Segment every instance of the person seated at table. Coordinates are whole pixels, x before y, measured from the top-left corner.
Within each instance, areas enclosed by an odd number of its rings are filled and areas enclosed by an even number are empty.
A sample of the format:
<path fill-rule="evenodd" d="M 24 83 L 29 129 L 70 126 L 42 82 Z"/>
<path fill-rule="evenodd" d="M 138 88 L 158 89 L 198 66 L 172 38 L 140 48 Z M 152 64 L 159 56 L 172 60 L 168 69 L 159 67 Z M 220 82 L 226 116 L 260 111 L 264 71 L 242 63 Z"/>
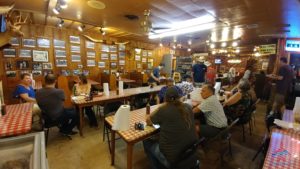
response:
<path fill-rule="evenodd" d="M 35 96 L 35 92 L 31 85 L 32 80 L 30 74 L 28 73 L 25 73 L 21 74 L 21 79 L 20 84 L 17 85 L 16 89 L 13 94 L 15 98 L 17 98 L 21 99 L 22 102 L 36 102 Z"/>
<path fill-rule="evenodd" d="M 59 124 L 60 132 L 65 135 L 73 135 L 77 133 L 78 132 L 73 131 L 73 129 L 78 123 L 78 117 L 75 109 L 73 108 L 64 108 L 63 104 L 64 106 L 65 95 L 63 90 L 55 88 L 56 80 L 56 76 L 52 74 L 47 74 L 45 77 L 45 87 L 37 91 L 36 95 L 36 99 L 38 104 L 42 111 L 42 115 L 46 123 L 49 122 L 58 122 Z"/>
<path fill-rule="evenodd" d="M 79 76 L 79 80 L 78 83 L 75 84 L 76 92 L 79 95 L 90 95 L 91 89 L 91 84 L 89 84 L 87 79 L 85 75 L 84 76 L 83 74 Z M 92 109 L 92 106 L 89 106 L 84 108 L 85 112 L 88 117 L 89 121 L 89 125 L 92 127 L 98 127 L 98 123 L 94 112 Z"/>
<path fill-rule="evenodd" d="M 251 102 L 251 96 L 249 92 L 250 88 L 250 84 L 248 80 L 244 79 L 242 80 L 240 80 L 237 88 L 237 92 L 227 99 L 223 104 L 225 112 L 228 118 L 230 118 L 230 120 L 233 120 L 239 117 L 243 114 L 246 109 L 250 108 Z"/>
<path fill-rule="evenodd" d="M 176 84 L 176 86 L 178 86 L 182 91 L 184 96 L 190 93 L 194 90 L 193 82 L 192 81 L 192 77 L 188 75 L 186 75 L 185 77 L 184 75 L 183 81 L 180 83 Z"/>
<path fill-rule="evenodd" d="M 165 104 L 161 105 L 159 108 L 149 115 L 146 115 L 146 121 L 147 125 L 158 124 L 160 125 L 160 134 L 159 140 L 155 140 L 154 138 L 150 138 L 144 141 L 143 142 L 144 150 L 146 154 L 150 161 L 151 165 L 153 169 L 157 169 L 170 168 L 170 165 L 179 162 L 178 168 L 183 168 L 188 169 L 195 165 L 197 159 L 196 158 L 195 154 L 193 154 L 187 159 L 182 161 L 177 161 L 179 156 L 188 146 L 192 144 L 197 140 L 197 136 L 195 131 L 194 116 L 192 110 L 190 106 L 181 102 L 179 93 L 175 87 L 169 87 L 165 93 Z"/>
<path fill-rule="evenodd" d="M 208 138 L 212 138 L 217 135 L 220 131 L 226 127 L 227 127 L 227 119 L 224 112 L 223 107 L 218 99 L 215 95 L 215 90 L 213 86 L 209 84 L 205 84 L 202 88 L 201 92 L 201 96 L 203 100 L 199 105 L 192 109 L 196 116 L 198 116 L 196 114 L 200 113 L 204 115 L 204 120 L 201 121 L 199 129 L 200 135 L 202 137 Z"/>
<path fill-rule="evenodd" d="M 162 87 L 158 94 L 158 100 L 160 102 L 156 104 L 158 104 L 164 102 L 164 98 L 167 90 L 168 88 L 173 87 L 176 89 L 179 94 L 180 98 L 181 97 L 183 96 L 183 92 L 182 91 L 179 87 L 174 85 L 174 80 L 172 78 L 168 78 L 167 80 L 166 78 L 166 86 Z"/>

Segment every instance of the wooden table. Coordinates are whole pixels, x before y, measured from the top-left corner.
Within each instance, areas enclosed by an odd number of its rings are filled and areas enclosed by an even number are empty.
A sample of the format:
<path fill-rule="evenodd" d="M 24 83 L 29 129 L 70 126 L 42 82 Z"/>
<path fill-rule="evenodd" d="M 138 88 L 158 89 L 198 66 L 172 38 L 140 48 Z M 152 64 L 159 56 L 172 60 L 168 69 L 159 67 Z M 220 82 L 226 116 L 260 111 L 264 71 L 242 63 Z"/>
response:
<path fill-rule="evenodd" d="M 122 81 L 128 85 L 128 89 L 129 88 L 131 87 L 131 83 L 135 83 L 137 81 L 125 78 L 120 78 L 116 80 L 118 81 Z"/>
<path fill-rule="evenodd" d="M 102 85 L 98 82 L 90 79 L 87 79 L 89 84 L 94 85 Z"/>
<path fill-rule="evenodd" d="M 6 107 L 6 115 L 0 117 L 0 137 L 3 137 L 20 135 L 28 133 L 31 129 L 32 123 L 32 112 L 33 104 L 31 103 L 22 103 L 24 104 L 20 104 L 8 105 Z"/>
<path fill-rule="evenodd" d="M 111 150 L 112 148 L 111 155 L 111 165 L 114 165 L 115 155 L 115 134 L 117 133 L 127 144 L 127 169 L 132 169 L 133 151 L 134 144 L 138 142 L 142 141 L 157 133 L 158 131 L 159 130 L 151 126 L 146 126 L 145 130 L 135 130 L 134 127 L 134 123 L 137 122 L 141 121 L 145 121 L 146 109 L 146 108 L 135 110 L 130 112 L 130 129 L 125 131 L 116 131 L 112 130 L 111 133 Z M 105 122 L 109 125 L 112 126 L 114 122 L 114 116 L 110 116 L 105 118 Z M 152 112 L 160 106 L 161 105 L 154 105 L 156 106 L 151 106 L 151 112 Z"/>

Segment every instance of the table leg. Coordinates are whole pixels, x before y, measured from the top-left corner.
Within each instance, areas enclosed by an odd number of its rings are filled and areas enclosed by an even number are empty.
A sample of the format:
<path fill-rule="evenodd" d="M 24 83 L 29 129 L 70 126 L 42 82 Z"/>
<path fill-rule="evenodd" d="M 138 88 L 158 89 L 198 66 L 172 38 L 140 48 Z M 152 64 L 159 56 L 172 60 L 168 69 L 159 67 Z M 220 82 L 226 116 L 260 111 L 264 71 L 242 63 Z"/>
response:
<path fill-rule="evenodd" d="M 83 107 L 79 107 L 79 112 L 80 120 L 79 124 L 80 122 L 79 126 L 80 136 L 83 136 L 83 116 L 84 118 L 83 113 Z"/>
<path fill-rule="evenodd" d="M 114 165 L 115 155 L 115 131 L 113 130 L 111 130 L 111 140 L 109 144 L 111 144 L 111 165 Z"/>
<path fill-rule="evenodd" d="M 127 169 L 132 169 L 132 165 L 133 155 L 133 144 L 129 143 L 127 143 Z"/>

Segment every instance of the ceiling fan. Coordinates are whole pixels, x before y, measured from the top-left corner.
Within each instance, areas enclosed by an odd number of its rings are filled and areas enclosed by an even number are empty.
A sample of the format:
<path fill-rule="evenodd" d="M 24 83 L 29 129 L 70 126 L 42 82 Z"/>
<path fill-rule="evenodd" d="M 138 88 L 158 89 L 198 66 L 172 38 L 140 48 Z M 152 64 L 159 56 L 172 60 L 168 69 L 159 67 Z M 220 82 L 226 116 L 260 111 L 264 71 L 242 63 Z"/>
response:
<path fill-rule="evenodd" d="M 152 33 L 158 33 L 156 32 L 162 30 L 171 29 L 168 27 L 153 27 L 152 22 L 150 20 L 151 10 L 144 10 L 144 17 L 140 24 L 141 24 L 141 26 L 144 32 L 147 33 L 151 32 Z"/>

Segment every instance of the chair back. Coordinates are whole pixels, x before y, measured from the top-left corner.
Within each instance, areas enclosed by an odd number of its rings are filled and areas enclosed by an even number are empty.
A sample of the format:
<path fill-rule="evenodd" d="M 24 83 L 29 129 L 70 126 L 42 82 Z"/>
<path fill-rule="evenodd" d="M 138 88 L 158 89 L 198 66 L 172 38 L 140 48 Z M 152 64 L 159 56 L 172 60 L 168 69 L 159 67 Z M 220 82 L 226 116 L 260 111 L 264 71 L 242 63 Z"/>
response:
<path fill-rule="evenodd" d="M 251 120 L 253 111 L 252 106 L 251 104 L 250 106 L 246 107 L 246 108 L 243 113 L 239 118 L 240 120 L 238 122 L 239 125 L 245 124 L 249 122 Z"/>
<path fill-rule="evenodd" d="M 175 83 L 179 83 L 180 82 L 182 78 L 181 79 L 181 74 L 178 72 L 174 72 L 173 74 L 173 78 L 175 82 Z"/>
<path fill-rule="evenodd" d="M 240 119 L 238 118 L 234 120 L 231 124 L 221 131 L 213 138 L 208 141 L 211 142 L 225 138 L 223 137 L 227 135 L 228 135 L 229 131 L 233 128 L 232 127 L 236 125 Z"/>
<path fill-rule="evenodd" d="M 72 93 L 70 89 L 69 88 L 69 84 L 68 80 L 66 76 L 59 76 L 57 82 L 58 88 L 63 90 L 64 92 L 65 97 L 64 106 L 65 108 L 69 108 L 73 107 L 73 105 L 71 99 L 71 95 Z"/>

